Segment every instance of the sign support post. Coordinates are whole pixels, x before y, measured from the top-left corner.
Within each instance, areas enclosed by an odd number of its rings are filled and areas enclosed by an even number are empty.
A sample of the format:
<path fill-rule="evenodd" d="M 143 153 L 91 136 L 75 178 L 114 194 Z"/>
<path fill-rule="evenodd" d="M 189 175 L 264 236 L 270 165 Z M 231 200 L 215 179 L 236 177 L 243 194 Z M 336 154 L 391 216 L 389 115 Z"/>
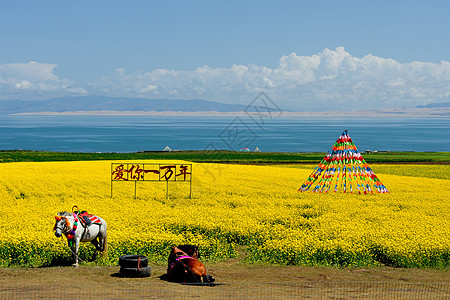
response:
<path fill-rule="evenodd" d="M 169 187 L 168 180 L 166 180 L 166 198 L 167 200 L 169 196 L 168 195 L 168 189 Z"/>

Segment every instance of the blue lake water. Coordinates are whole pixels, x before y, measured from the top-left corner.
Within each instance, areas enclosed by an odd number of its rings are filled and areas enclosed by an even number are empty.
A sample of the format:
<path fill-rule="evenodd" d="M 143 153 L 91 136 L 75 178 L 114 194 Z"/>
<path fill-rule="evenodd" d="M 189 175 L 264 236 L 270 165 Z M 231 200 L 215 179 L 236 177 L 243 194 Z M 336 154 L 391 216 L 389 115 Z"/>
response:
<path fill-rule="evenodd" d="M 450 118 L 372 118 L 338 117 L 332 118 L 278 117 L 255 119 L 248 117 L 165 117 L 143 116 L 13 116 L 5 115 L 0 117 L 0 150 L 24 149 L 30 150 L 84 152 L 123 152 L 158 151 L 169 145 L 170 149 L 187 150 L 223 149 L 232 150 L 239 150 L 244 147 L 254 150 L 258 146 L 262 152 L 278 151 L 283 152 L 327 152 L 343 130 L 348 130 L 350 136 L 360 151 L 370 150 L 389 151 L 450 151 Z"/>

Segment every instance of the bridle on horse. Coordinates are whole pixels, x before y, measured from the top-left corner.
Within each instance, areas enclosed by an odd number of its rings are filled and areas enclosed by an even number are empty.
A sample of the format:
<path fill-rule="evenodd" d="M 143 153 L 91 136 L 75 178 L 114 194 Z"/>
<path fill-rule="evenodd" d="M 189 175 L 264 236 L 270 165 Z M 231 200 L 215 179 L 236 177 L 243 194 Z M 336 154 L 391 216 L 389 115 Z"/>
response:
<path fill-rule="evenodd" d="M 54 227 L 54 230 L 59 229 L 61 230 L 61 233 L 65 234 L 69 232 L 70 230 L 70 224 L 67 218 L 62 216 L 55 216 L 55 218 L 57 222 Z M 60 221 L 64 218 L 65 220 L 64 224 L 61 228 L 59 225 L 56 225 L 61 223 Z"/>

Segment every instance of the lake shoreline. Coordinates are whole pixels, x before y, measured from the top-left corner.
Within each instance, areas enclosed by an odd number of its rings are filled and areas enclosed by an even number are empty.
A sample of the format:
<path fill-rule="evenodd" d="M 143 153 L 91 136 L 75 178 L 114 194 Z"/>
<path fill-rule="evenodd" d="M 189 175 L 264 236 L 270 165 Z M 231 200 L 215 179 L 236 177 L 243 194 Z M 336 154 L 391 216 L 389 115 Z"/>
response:
<path fill-rule="evenodd" d="M 253 116 L 258 116 L 267 118 L 278 117 L 394 117 L 417 118 L 421 117 L 428 118 L 445 118 L 450 117 L 450 108 L 393 108 L 374 110 L 334 111 L 325 111 L 321 112 L 311 111 L 300 112 L 286 111 L 276 111 L 264 110 L 263 106 L 259 112 L 247 112 L 243 111 L 233 112 L 203 111 L 113 111 L 106 110 L 92 111 L 74 111 L 54 112 L 50 111 L 42 112 L 29 112 L 10 114 L 12 116 L 162 116 L 209 117 L 230 117 Z"/>

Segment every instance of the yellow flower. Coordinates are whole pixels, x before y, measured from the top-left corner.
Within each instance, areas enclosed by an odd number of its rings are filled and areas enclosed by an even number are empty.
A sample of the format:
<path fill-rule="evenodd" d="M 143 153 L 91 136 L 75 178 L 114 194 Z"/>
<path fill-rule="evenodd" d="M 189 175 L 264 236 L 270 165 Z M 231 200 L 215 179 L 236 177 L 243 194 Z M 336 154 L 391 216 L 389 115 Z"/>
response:
<path fill-rule="evenodd" d="M 113 182 L 113 198 L 111 198 L 111 160 L 82 162 L 9 163 L 0 164 L 0 241 L 0 265 L 47 265 L 62 259 L 71 259 L 65 240 L 56 238 L 52 230 L 57 212 L 71 209 L 73 205 L 105 219 L 108 224 L 109 261 L 117 262 L 118 257 L 125 254 L 138 253 L 155 260 L 164 261 L 172 244 L 190 243 L 199 245 L 203 257 L 211 260 L 237 256 L 237 246 L 248 246 L 249 260 L 261 260 L 276 263 L 310 265 L 374 265 L 383 264 L 406 267 L 440 267 L 449 265 L 450 237 L 450 189 L 450 166 L 404 165 L 376 165 L 371 167 L 391 193 L 367 195 L 334 193 L 318 194 L 296 192 L 299 187 L 309 175 L 314 166 L 265 166 L 210 164 L 192 164 L 192 199 L 189 198 L 190 186 L 188 182 L 169 182 L 167 199 L 165 182 L 136 182 L 137 199 L 133 199 L 135 182 Z M 173 164 L 190 163 L 181 161 L 124 161 L 119 163 L 150 163 Z M 94 249 L 90 244 L 85 244 L 80 250 L 86 259 Z"/>

